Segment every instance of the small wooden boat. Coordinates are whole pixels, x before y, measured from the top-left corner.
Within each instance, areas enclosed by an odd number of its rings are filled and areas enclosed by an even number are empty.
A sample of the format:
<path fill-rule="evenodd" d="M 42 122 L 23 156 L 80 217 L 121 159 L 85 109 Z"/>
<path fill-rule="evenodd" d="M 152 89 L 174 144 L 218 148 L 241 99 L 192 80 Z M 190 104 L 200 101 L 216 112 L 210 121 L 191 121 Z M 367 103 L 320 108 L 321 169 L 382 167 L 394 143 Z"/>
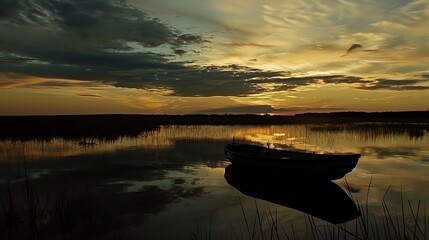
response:
<path fill-rule="evenodd" d="M 225 145 L 225 153 L 230 162 L 234 165 L 249 169 L 253 169 L 259 173 L 280 174 L 293 178 L 316 178 L 330 180 L 338 179 L 343 177 L 354 169 L 357 164 L 361 154 L 323 154 L 301 151 L 297 151 L 281 150 L 249 144 L 240 144 L 234 143 Z"/>

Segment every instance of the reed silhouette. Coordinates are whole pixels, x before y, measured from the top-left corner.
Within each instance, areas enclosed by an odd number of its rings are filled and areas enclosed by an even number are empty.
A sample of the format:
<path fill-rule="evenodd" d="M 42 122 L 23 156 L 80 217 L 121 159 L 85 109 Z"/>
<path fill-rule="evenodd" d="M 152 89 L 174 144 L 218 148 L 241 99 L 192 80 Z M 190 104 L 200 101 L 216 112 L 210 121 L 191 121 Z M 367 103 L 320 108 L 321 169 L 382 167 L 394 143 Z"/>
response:
<path fill-rule="evenodd" d="M 316 126 L 310 127 L 310 130 L 315 132 L 330 133 L 348 132 L 365 136 L 366 139 L 374 139 L 378 137 L 386 137 L 398 135 L 404 135 L 409 136 L 410 139 L 418 139 L 423 138 L 426 132 L 429 132 L 429 124 L 423 124 L 401 123 L 358 123 L 354 124 L 327 124 Z"/>
<path fill-rule="evenodd" d="M 413 111 L 411 112 L 375 112 L 371 113 L 361 112 L 310 113 L 289 116 L 269 115 L 270 114 L 260 115 L 245 114 L 243 115 L 205 115 L 201 114 L 189 115 L 81 115 L 59 116 L 4 116 L 0 117 L 0 139 L 25 140 L 37 139 L 42 140 L 49 140 L 56 137 L 61 137 L 66 139 L 79 140 L 85 138 L 94 138 L 102 140 L 114 140 L 124 136 L 137 136 L 144 131 L 156 130 L 159 125 L 204 125 L 259 124 L 296 124 L 319 123 L 360 123 L 365 122 L 402 123 L 429 123 L 429 111 Z M 414 134 L 420 134 L 418 131 Z"/>

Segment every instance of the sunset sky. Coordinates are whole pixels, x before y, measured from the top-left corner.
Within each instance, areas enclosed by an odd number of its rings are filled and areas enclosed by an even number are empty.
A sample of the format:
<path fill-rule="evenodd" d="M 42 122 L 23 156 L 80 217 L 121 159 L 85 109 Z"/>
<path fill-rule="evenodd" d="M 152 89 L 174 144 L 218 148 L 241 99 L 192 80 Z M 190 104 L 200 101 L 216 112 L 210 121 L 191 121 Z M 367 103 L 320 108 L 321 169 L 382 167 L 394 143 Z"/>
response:
<path fill-rule="evenodd" d="M 302 112 L 429 110 L 429 0 L 392 0 L 380 1 L 358 0 L 259 0 L 236 1 L 214 0 L 0 0 L 0 115 L 130 113 L 153 114 L 234 113 L 257 113 L 290 114 Z"/>

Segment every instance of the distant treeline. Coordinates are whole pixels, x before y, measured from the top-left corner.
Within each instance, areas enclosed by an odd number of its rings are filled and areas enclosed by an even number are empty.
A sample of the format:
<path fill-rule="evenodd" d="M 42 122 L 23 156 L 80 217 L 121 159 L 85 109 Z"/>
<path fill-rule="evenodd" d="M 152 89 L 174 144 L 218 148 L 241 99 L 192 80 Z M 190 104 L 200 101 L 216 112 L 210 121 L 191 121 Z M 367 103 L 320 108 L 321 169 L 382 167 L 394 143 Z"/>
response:
<path fill-rule="evenodd" d="M 111 141 L 116 140 L 122 137 L 136 137 L 142 133 L 147 131 L 158 130 L 160 126 L 154 125 L 149 125 L 138 116 L 102 115 L 91 115 L 89 116 L 28 116 L 6 117 L 0 117 L 0 139 L 21 140 L 49 140 L 56 137 L 61 138 L 80 141 L 88 139 L 94 139 L 106 141 Z"/>
<path fill-rule="evenodd" d="M 60 137 L 68 139 L 74 139 L 95 138 L 103 140 L 114 140 L 123 136 L 136 136 L 146 131 L 157 130 L 160 125 L 226 125 L 245 124 L 250 125 L 285 124 L 335 123 L 381 122 L 418 123 L 429 123 L 429 111 L 410 111 L 408 112 L 345 112 L 323 113 L 307 113 L 288 116 L 254 115 L 250 114 L 246 115 L 148 115 L 80 115 L 58 116 L 4 116 L 0 117 L 0 139 L 13 139 L 17 140 L 36 139 L 50 139 L 54 137 Z"/>
<path fill-rule="evenodd" d="M 320 113 L 308 113 L 298 114 L 294 117 L 300 118 L 304 118 L 315 119 L 319 118 L 324 119 L 353 119 L 358 122 L 366 121 L 366 119 L 372 119 L 380 121 L 397 121 L 402 122 L 417 121 L 419 120 L 425 122 L 429 121 L 429 110 L 427 111 L 413 111 L 391 112 L 342 112 Z"/>

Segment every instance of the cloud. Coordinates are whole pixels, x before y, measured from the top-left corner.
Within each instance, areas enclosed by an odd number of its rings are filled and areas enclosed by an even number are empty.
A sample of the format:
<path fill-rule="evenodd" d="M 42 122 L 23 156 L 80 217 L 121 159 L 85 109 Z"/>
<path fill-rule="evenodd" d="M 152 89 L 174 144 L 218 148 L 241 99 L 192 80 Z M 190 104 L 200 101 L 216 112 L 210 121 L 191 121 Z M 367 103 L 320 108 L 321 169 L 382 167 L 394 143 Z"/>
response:
<path fill-rule="evenodd" d="M 198 47 L 205 42 L 204 36 L 181 31 L 151 16 L 146 12 L 133 6 L 122 0 L 99 0 L 89 1 L 67 0 L 21 1 L 2 1 L 0 13 L 0 74 L 15 77 L 3 82 L 3 86 L 14 86 L 13 81 L 19 82 L 29 77 L 78 80 L 107 84 L 118 87 L 165 91 L 167 95 L 191 97 L 232 96 L 246 96 L 268 92 L 292 91 L 314 84 L 340 84 L 367 90 L 387 89 L 396 90 L 416 90 L 429 88 L 419 82 L 390 80 L 386 79 L 373 81 L 356 76 L 350 76 L 338 74 L 302 77 L 293 77 L 289 71 L 268 71 L 234 64 L 212 65 L 203 65 L 194 61 L 179 61 L 175 57 L 185 55 L 189 52 L 198 52 Z M 359 44 L 354 44 L 347 50 L 347 54 L 363 46 Z M 46 86 L 50 82 L 33 83 L 31 86 Z M 256 45 L 250 39 L 240 44 Z M 252 58 L 246 58 L 252 63 L 263 62 Z M 258 46 L 262 48 L 272 46 L 268 43 Z"/>
<path fill-rule="evenodd" d="M 91 97 L 99 98 L 102 97 L 102 96 L 94 94 L 87 94 L 83 93 L 85 94 L 78 94 L 78 96 Z"/>
<path fill-rule="evenodd" d="M 429 73 L 422 73 L 421 76 L 422 78 L 429 79 Z"/>
<path fill-rule="evenodd" d="M 262 92 L 265 90 L 258 87 L 259 82 L 274 82 L 289 75 L 289 72 L 273 71 L 265 71 L 258 69 L 236 65 L 214 66 L 200 66 L 195 65 L 184 67 L 181 69 L 174 69 L 162 71 L 135 70 L 131 71 L 117 72 L 118 75 L 128 80 L 114 83 L 115 86 L 154 89 L 158 88 L 171 90 L 173 96 L 190 96 L 199 97 L 222 96 L 245 96 Z"/>
<path fill-rule="evenodd" d="M 362 45 L 358 44 L 354 44 L 350 46 L 344 55 L 342 55 L 343 57 L 347 55 L 353 51 L 359 48 L 362 48 Z"/>
<path fill-rule="evenodd" d="M 354 52 L 359 51 L 356 49 L 361 49 L 364 47 L 360 44 L 354 44 L 349 47 L 349 48 L 346 52 L 346 53 L 341 56 L 344 57 Z M 364 49 L 360 51 L 366 52 L 373 53 L 375 53 L 379 51 L 376 49 Z"/>
<path fill-rule="evenodd" d="M 187 51 L 182 49 L 174 49 L 174 53 L 177 55 L 183 56 L 183 55 L 187 53 Z"/>
<path fill-rule="evenodd" d="M 274 111 L 273 107 L 269 105 L 246 105 L 242 106 L 237 106 L 221 108 L 211 109 L 207 109 L 198 111 L 195 113 L 208 114 L 206 113 L 219 114 L 254 114 L 265 113 L 269 113 Z"/>
<path fill-rule="evenodd" d="M 314 108 L 298 107 L 280 108 L 276 108 L 270 105 L 241 105 L 239 106 L 235 106 L 222 108 L 210 109 L 201 110 L 194 113 L 207 114 L 261 114 L 265 113 L 278 114 L 293 114 L 305 112 L 326 112 L 341 111 L 345 111 L 349 109 L 345 108 Z"/>
<path fill-rule="evenodd" d="M 0 3 L 0 19 L 5 19 L 13 17 L 21 8 L 21 6 L 19 2 L 15 0 L 2 0 Z"/>
<path fill-rule="evenodd" d="M 120 55 L 142 52 L 141 49 L 161 47 L 179 47 L 194 44 L 200 44 L 203 40 L 201 36 L 181 32 L 140 10 L 135 8 L 124 1 L 114 0 L 106 1 L 102 0 L 86 1 L 68 0 L 70 1 L 48 0 L 37 3 L 30 1 L 20 1 L 16 3 L 19 8 L 12 4 L 6 4 L 9 9 L 15 9 L 16 13 L 5 20 L 0 18 L 0 42 L 2 47 L 1 52 L 2 57 L 11 60 L 11 56 L 19 57 L 52 64 L 64 64 L 83 65 L 92 60 L 94 64 L 100 61 L 100 65 L 110 61 L 111 65 L 124 64 L 123 59 L 117 59 Z M 156 56 L 152 55 L 144 57 L 148 61 Z M 81 59 L 85 62 L 80 64 Z"/>
<path fill-rule="evenodd" d="M 5 20 L 0 20 L 0 73 L 22 76 L 14 80 L 18 81 L 28 76 L 34 77 L 97 81 L 119 87 L 154 89 L 169 89 L 173 91 L 172 95 L 187 96 L 215 96 L 246 95 L 258 92 L 257 85 L 245 82 L 252 79 L 261 79 L 284 76 L 289 73 L 258 70 L 235 65 L 215 66 L 205 66 L 191 65 L 192 62 L 174 61 L 174 56 L 166 53 L 166 49 L 181 56 L 189 50 L 182 48 L 195 44 L 201 44 L 203 40 L 202 36 L 179 31 L 155 18 L 123 1 L 115 0 L 106 1 L 102 0 L 89 1 L 67 0 L 69 1 L 49 0 L 41 2 L 25 1 L 17 1 L 15 5 L 10 3 L 4 5 L 9 9 L 14 9 L 17 13 Z"/>
<path fill-rule="evenodd" d="M 372 90 L 381 90 L 379 89 L 395 90 L 399 91 L 404 90 L 425 90 L 429 89 L 429 86 L 421 85 L 417 85 L 423 83 L 424 83 L 429 81 L 429 80 L 396 80 L 382 79 L 378 79 L 375 81 L 371 82 L 358 86 L 357 89 Z"/>
<path fill-rule="evenodd" d="M 357 77 L 353 76 L 333 75 L 322 76 L 314 75 L 315 76 L 299 77 L 274 77 L 267 79 L 254 79 L 248 82 L 251 82 L 258 86 L 262 86 L 266 85 L 270 87 L 272 91 L 282 91 L 295 90 L 300 87 L 308 86 L 314 84 L 346 84 L 353 85 L 351 84 L 370 82 L 370 81 Z"/>
<path fill-rule="evenodd" d="M 118 0 L 100 0 L 86 1 L 70 0 L 66 1 L 54 0 L 48 0 L 37 3 L 30 1 L 18 1 L 22 7 L 19 12 L 13 20 L 16 26 L 23 27 L 29 27 L 33 26 L 41 28 L 49 28 L 56 31 L 54 33 L 64 33 L 82 39 L 85 45 L 95 47 L 101 43 L 101 47 L 107 45 L 119 47 L 124 46 L 126 42 L 135 42 L 147 47 L 155 47 L 166 43 L 170 44 L 181 45 L 197 42 L 201 42 L 200 36 L 188 34 L 181 34 L 175 29 L 167 25 L 162 23 L 156 18 L 149 17 L 147 13 L 135 8 L 124 1 Z"/>

